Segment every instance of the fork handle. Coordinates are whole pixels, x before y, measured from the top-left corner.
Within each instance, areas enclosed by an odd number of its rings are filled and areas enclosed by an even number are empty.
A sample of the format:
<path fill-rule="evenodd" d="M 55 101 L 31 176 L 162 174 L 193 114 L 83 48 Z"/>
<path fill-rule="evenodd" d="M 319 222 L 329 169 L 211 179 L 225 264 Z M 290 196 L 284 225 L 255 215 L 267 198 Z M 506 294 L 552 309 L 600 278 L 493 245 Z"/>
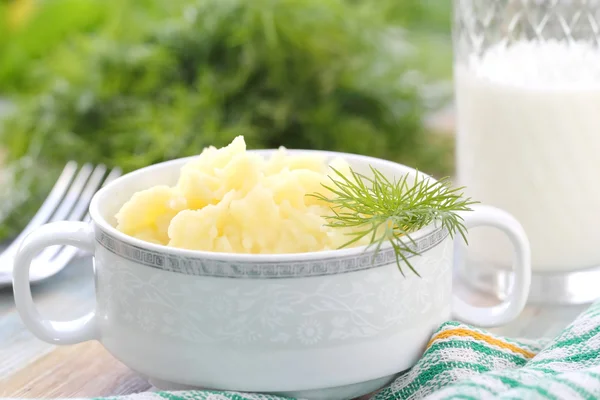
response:
<path fill-rule="evenodd" d="M 29 273 L 31 263 L 35 256 L 45 248 L 54 245 L 70 245 L 86 251 L 93 252 L 94 246 L 94 238 L 93 229 L 90 224 L 84 222 L 66 221 L 60 221 L 47 224 L 40 227 L 26 237 L 18 250 L 14 260 L 13 285 L 16 307 L 27 328 L 33 332 L 40 339 L 50 343 L 59 344 L 72 344 L 99 338 L 99 331 L 97 323 L 95 309 L 86 315 L 74 320 L 65 322 L 48 320 L 40 314 L 34 304 L 30 288 Z"/>

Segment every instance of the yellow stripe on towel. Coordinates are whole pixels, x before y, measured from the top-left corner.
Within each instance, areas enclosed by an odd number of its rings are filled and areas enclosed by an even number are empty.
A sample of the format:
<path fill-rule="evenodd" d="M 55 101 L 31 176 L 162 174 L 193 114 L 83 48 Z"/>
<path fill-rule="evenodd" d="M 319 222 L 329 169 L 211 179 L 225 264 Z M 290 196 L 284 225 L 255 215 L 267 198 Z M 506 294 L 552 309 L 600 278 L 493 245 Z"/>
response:
<path fill-rule="evenodd" d="M 454 336 L 468 337 L 488 343 L 488 344 L 510 350 L 515 353 L 521 354 L 528 359 L 532 358 L 536 355 L 528 350 L 521 348 L 516 345 L 502 341 L 489 335 L 463 328 L 458 328 L 454 329 L 449 329 L 438 333 L 428 342 L 427 349 L 436 341 Z"/>

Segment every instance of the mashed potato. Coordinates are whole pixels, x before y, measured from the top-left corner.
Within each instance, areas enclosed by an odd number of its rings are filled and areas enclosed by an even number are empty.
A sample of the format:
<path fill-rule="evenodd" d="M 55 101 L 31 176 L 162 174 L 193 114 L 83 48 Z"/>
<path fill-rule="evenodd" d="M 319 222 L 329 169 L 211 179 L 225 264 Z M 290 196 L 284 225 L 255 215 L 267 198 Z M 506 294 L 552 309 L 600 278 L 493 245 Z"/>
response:
<path fill-rule="evenodd" d="M 153 243 L 187 249 L 234 253 L 273 254 L 318 251 L 338 248 L 348 240 L 347 231 L 327 227 L 324 216 L 331 215 L 331 209 L 325 204 L 307 194 L 318 192 L 326 195 L 322 183 L 329 182 L 330 166 L 343 173 L 348 173 L 349 167 L 342 159 L 335 159 L 328 166 L 323 158 L 312 155 L 291 156 L 282 148 L 269 159 L 247 152 L 243 137 L 238 137 L 229 145 L 220 149 L 208 147 L 197 157 L 182 167 L 178 183 L 173 187 L 160 185 L 135 193 L 129 201 L 125 203 L 117 214 L 117 229 L 128 235 Z M 354 245 L 367 244 L 366 240 Z"/>

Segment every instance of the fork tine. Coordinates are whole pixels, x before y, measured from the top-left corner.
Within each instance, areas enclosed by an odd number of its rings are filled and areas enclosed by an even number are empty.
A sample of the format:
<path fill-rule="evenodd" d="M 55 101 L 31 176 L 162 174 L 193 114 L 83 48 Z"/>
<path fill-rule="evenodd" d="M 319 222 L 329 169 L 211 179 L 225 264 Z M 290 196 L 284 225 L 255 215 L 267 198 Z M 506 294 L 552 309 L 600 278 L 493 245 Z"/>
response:
<path fill-rule="evenodd" d="M 70 246 L 62 246 L 56 253 L 49 256 L 47 260 L 53 264 L 52 267 L 53 270 L 59 270 L 71 260 L 80 250 L 74 247 Z M 108 184 L 113 181 L 117 178 L 122 175 L 122 170 L 119 168 L 114 168 L 109 172 L 101 186 L 104 187 Z M 89 222 L 91 219 L 89 212 L 88 212 L 83 219 L 84 222 Z M 86 205 L 90 203 L 88 201 Z"/>
<path fill-rule="evenodd" d="M 52 221 L 63 220 L 80 220 L 87 208 L 92 197 L 102 182 L 107 168 L 101 164 L 94 168 L 90 176 L 89 171 L 92 167 L 91 166 L 85 171 L 81 170 L 63 201 L 59 207 L 58 211 L 52 216 Z M 47 260 L 51 259 L 60 251 L 63 246 L 49 246 L 44 251 L 35 258 Z M 85 183 L 85 187 L 81 190 L 81 182 Z M 70 214 L 65 215 L 70 209 Z M 87 182 L 83 181 L 87 178 Z M 71 205 L 75 201 L 74 206 Z M 78 196 L 77 200 L 75 196 Z"/>
<path fill-rule="evenodd" d="M 101 164 L 96 167 L 93 172 L 75 206 L 71 211 L 66 220 L 80 220 L 85 213 L 93 196 L 97 191 L 101 185 L 106 171 L 106 166 Z"/>
<path fill-rule="evenodd" d="M 119 168 L 114 168 L 108 175 L 104 181 L 102 185 L 102 187 L 104 187 L 122 175 L 122 170 Z M 88 222 L 92 220 L 91 219 L 89 212 L 88 212 L 83 219 L 84 222 Z"/>
<path fill-rule="evenodd" d="M 52 189 L 40 208 L 23 230 L 4 251 L 0 256 L 0 271 L 5 270 L 12 270 L 12 262 L 11 260 L 24 237 L 28 235 L 31 231 L 45 223 L 52 214 L 64 196 L 77 170 L 77 163 L 73 161 L 68 161 Z"/>
<path fill-rule="evenodd" d="M 92 173 L 93 169 L 92 165 L 86 163 L 81 168 L 58 207 L 53 214 L 49 222 L 61 221 L 66 219 L 68 214 L 75 205 L 80 197 L 88 179 Z"/>
<path fill-rule="evenodd" d="M 122 171 L 120 168 L 116 167 L 117 168 L 113 168 L 106 178 L 102 186 L 103 187 L 105 186 L 116 179 L 117 178 L 122 175 Z"/>
<path fill-rule="evenodd" d="M 17 238 L 21 238 L 34 229 L 43 224 L 47 221 L 63 198 L 70 185 L 77 170 L 77 163 L 73 161 L 69 161 L 64 168 L 52 189 L 40 208 Z"/>
<path fill-rule="evenodd" d="M 76 162 L 70 160 L 66 165 L 48 196 L 38 211 L 27 226 L 0 256 L 0 273 L 12 273 L 14 255 L 23 238 L 34 229 L 48 222 L 62 220 L 82 220 L 88 223 L 91 219 L 89 212 L 85 213 L 93 196 L 99 188 L 105 186 L 120 176 L 122 172 L 120 168 L 113 168 L 105 178 L 106 166 L 100 164 L 94 168 L 91 164 L 84 164 L 79 171 Z M 80 251 L 76 248 L 71 246 L 53 246 L 46 249 L 33 260 L 31 270 L 31 280 L 38 280 L 53 275 L 59 271 Z"/>

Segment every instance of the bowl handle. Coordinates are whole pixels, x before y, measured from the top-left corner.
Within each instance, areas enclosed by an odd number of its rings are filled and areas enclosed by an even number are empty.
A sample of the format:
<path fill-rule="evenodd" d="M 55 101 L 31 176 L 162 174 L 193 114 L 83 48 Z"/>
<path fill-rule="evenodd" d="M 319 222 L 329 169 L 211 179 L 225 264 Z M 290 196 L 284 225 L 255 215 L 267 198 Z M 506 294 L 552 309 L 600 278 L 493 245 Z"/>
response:
<path fill-rule="evenodd" d="M 455 295 L 453 299 L 453 312 L 455 317 L 467 323 L 485 327 L 492 327 L 507 323 L 515 319 L 522 311 L 525 306 L 529 294 L 531 278 L 531 252 L 529 242 L 523 227 L 513 216 L 506 212 L 497 208 L 485 205 L 472 206 L 472 211 L 462 213 L 466 228 L 470 229 L 482 226 L 488 226 L 496 228 L 503 232 L 509 239 L 514 250 L 514 283 L 505 301 L 498 305 L 490 307 L 477 307 L 466 303 Z M 463 240 L 457 236 L 456 240 Z"/>
<path fill-rule="evenodd" d="M 49 320 L 40 315 L 33 301 L 31 291 L 29 279 L 29 271 L 32 260 L 40 251 L 49 246 L 56 245 L 70 245 L 90 252 L 94 251 L 94 238 L 93 229 L 89 223 L 70 221 L 63 221 L 46 224 L 40 227 L 26 237 L 17 252 L 14 260 L 13 277 L 13 285 L 16 307 L 27 328 L 31 331 L 40 339 L 53 344 L 72 344 L 99 338 L 95 309 L 79 319 L 63 322 Z"/>

